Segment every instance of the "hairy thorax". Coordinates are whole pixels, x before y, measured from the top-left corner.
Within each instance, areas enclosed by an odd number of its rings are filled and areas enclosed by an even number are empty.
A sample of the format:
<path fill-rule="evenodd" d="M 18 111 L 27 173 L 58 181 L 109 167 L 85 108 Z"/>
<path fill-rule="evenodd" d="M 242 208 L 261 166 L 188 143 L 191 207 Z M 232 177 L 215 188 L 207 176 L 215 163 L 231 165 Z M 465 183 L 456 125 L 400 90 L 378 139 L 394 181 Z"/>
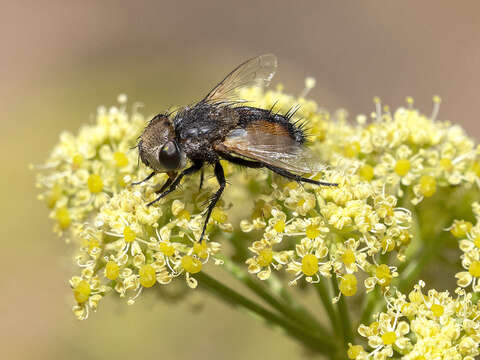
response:
<path fill-rule="evenodd" d="M 236 126 L 238 122 L 238 116 L 234 109 L 224 106 L 216 106 L 204 103 L 201 103 L 192 108 L 186 107 L 177 114 L 174 119 L 174 126 L 178 144 L 191 160 L 202 160 L 211 163 L 218 161 L 218 156 L 214 148 L 215 144 L 222 141 L 232 128 Z"/>

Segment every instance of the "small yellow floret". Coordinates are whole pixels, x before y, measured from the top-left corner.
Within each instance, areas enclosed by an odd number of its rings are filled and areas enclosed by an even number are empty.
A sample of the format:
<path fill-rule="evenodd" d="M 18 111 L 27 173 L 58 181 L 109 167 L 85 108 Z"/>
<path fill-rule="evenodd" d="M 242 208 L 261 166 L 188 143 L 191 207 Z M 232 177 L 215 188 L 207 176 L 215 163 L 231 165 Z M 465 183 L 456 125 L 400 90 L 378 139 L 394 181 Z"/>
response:
<path fill-rule="evenodd" d="M 475 176 L 480 177 L 480 161 L 475 161 L 472 166 L 472 171 L 477 175 Z"/>
<path fill-rule="evenodd" d="M 113 156 L 116 166 L 120 168 L 127 166 L 129 161 L 128 162 L 128 158 L 125 153 L 116 151 Z"/>
<path fill-rule="evenodd" d="M 318 272 L 319 268 L 318 260 L 316 256 L 312 254 L 306 254 L 302 259 L 302 272 L 307 276 L 312 276 Z"/>
<path fill-rule="evenodd" d="M 224 223 L 227 221 L 228 217 L 226 213 L 222 210 L 218 208 L 214 208 L 211 214 L 212 219 L 215 221 L 219 223 Z"/>
<path fill-rule="evenodd" d="M 270 265 L 273 260 L 273 251 L 270 249 L 262 249 L 264 250 L 260 250 L 258 255 L 257 260 L 258 265 L 262 267 L 266 267 Z"/>
<path fill-rule="evenodd" d="M 423 175 L 420 179 L 420 193 L 425 197 L 429 197 L 433 196 L 436 192 L 436 179 L 432 176 L 427 175 Z"/>
<path fill-rule="evenodd" d="M 357 280 L 354 274 L 345 274 L 341 280 L 339 285 L 339 289 L 341 293 L 345 296 L 352 296 L 356 294 L 357 290 Z"/>
<path fill-rule="evenodd" d="M 188 210 L 184 209 L 177 214 L 177 218 L 189 221 L 191 217 L 190 212 Z"/>
<path fill-rule="evenodd" d="M 344 153 L 346 157 L 351 158 L 358 157 L 356 156 L 360 153 L 361 149 L 360 143 L 358 141 L 354 141 L 354 142 L 347 144 L 344 149 Z"/>
<path fill-rule="evenodd" d="M 81 167 L 84 161 L 84 159 L 82 155 L 81 154 L 77 154 L 73 156 L 72 161 L 72 165 L 74 169 L 77 169 Z"/>
<path fill-rule="evenodd" d="M 276 232 L 279 233 L 283 233 L 285 229 L 285 221 L 281 219 L 277 221 L 273 227 Z"/>
<path fill-rule="evenodd" d="M 445 171 L 449 172 L 453 170 L 453 165 L 451 159 L 447 158 L 442 158 L 439 163 L 442 169 Z"/>
<path fill-rule="evenodd" d="M 389 267 L 386 264 L 382 264 L 376 267 L 376 277 L 379 279 L 382 286 L 385 286 L 389 285 L 392 279 L 392 275 Z"/>
<path fill-rule="evenodd" d="M 82 280 L 74 287 L 73 292 L 75 300 L 80 304 L 85 303 L 89 298 L 91 293 L 91 289 L 89 284 L 86 280 Z"/>
<path fill-rule="evenodd" d="M 348 359 L 352 359 L 350 360 L 356 359 L 359 354 L 363 351 L 363 347 L 360 345 L 350 345 L 350 346 L 347 352 Z"/>
<path fill-rule="evenodd" d="M 142 266 L 139 270 L 139 280 L 141 285 L 146 288 L 150 288 L 151 287 L 155 284 L 156 280 L 156 272 L 152 265 L 147 264 Z"/>
<path fill-rule="evenodd" d="M 480 235 L 478 236 L 473 240 L 474 244 L 477 248 L 480 248 Z"/>
<path fill-rule="evenodd" d="M 352 249 L 347 249 L 341 256 L 342 262 L 346 265 L 350 265 L 354 263 L 355 263 L 355 254 Z"/>
<path fill-rule="evenodd" d="M 111 260 L 107 262 L 105 266 L 105 277 L 110 280 L 116 280 L 119 274 L 119 268 L 118 264 L 114 261 Z"/>
<path fill-rule="evenodd" d="M 467 221 L 461 220 L 455 220 L 450 230 L 451 234 L 457 238 L 461 238 L 465 237 L 468 232 L 472 229 L 473 225 L 472 223 Z"/>
<path fill-rule="evenodd" d="M 374 169 L 371 165 L 365 164 L 360 168 L 359 173 L 360 177 L 367 181 L 371 181 L 373 179 L 374 175 Z"/>
<path fill-rule="evenodd" d="M 394 344 L 397 339 L 396 333 L 392 331 L 384 333 L 381 337 L 382 341 L 385 345 L 390 345 Z"/>
<path fill-rule="evenodd" d="M 159 245 L 159 248 L 160 250 L 164 255 L 169 257 L 174 255 L 175 251 L 175 249 L 171 244 L 163 242 L 162 241 Z"/>
<path fill-rule="evenodd" d="M 438 304 L 434 304 L 431 306 L 431 310 L 434 316 L 439 317 L 443 315 L 444 311 L 444 307 L 442 305 Z"/>
<path fill-rule="evenodd" d="M 96 174 L 91 174 L 93 175 L 90 175 L 87 182 L 89 190 L 92 194 L 96 194 L 101 192 L 103 189 L 103 182 L 100 176 Z"/>
<path fill-rule="evenodd" d="M 71 218 L 68 209 L 64 207 L 60 208 L 56 211 L 56 218 L 61 229 L 65 230 L 66 229 L 70 226 L 71 222 Z"/>
<path fill-rule="evenodd" d="M 474 277 L 480 277 L 480 261 L 473 261 L 470 265 L 469 269 L 469 273 Z"/>
<path fill-rule="evenodd" d="M 320 235 L 320 231 L 317 225 L 313 224 L 311 224 L 306 227 L 306 236 L 312 240 L 316 238 Z"/>
<path fill-rule="evenodd" d="M 134 231 L 128 226 L 125 226 L 123 233 L 124 237 L 126 243 L 130 243 L 134 241 L 136 239 L 136 235 Z"/>
<path fill-rule="evenodd" d="M 184 255 L 181 260 L 181 264 L 184 270 L 189 273 L 194 274 L 200 272 L 202 268 L 202 262 L 197 259 L 189 255 Z"/>
<path fill-rule="evenodd" d="M 200 243 L 196 242 L 193 247 L 194 252 L 198 257 L 203 259 L 207 258 L 208 254 L 208 249 L 207 244 L 204 240 Z"/>
<path fill-rule="evenodd" d="M 403 176 L 404 176 L 410 171 L 411 165 L 410 161 L 407 159 L 401 159 L 396 162 L 394 170 L 398 175 Z"/>

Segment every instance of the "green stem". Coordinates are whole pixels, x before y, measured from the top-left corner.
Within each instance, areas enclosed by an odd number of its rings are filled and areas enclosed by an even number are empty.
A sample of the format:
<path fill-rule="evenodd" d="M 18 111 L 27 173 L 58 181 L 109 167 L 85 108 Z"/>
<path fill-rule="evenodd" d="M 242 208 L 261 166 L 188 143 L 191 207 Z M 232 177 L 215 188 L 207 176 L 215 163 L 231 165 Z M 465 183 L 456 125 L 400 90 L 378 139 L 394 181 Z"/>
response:
<path fill-rule="evenodd" d="M 367 294 L 366 299 L 366 305 L 364 308 L 360 321 L 361 324 L 367 324 L 371 321 L 371 317 L 374 310 L 379 299 L 379 289 L 380 288 L 376 287 L 371 292 Z"/>
<path fill-rule="evenodd" d="M 341 325 L 345 343 L 347 348 L 349 342 L 353 342 L 353 337 L 354 337 L 352 332 L 349 313 L 346 301 L 345 296 L 341 295 L 339 300 L 337 304 L 338 306 L 338 313 L 340 320 Z M 332 278 L 332 285 L 334 293 L 337 294 L 339 293 L 338 283 L 335 273 Z"/>
<path fill-rule="evenodd" d="M 257 295 L 279 312 L 294 322 L 298 322 L 311 330 L 316 332 L 325 337 L 330 337 L 331 335 L 323 325 L 304 309 L 297 304 L 290 306 L 280 301 L 274 296 L 261 284 L 257 281 L 253 279 L 231 261 L 225 258 L 222 258 L 224 262 L 224 266 L 223 268 L 231 274 Z"/>
<path fill-rule="evenodd" d="M 200 284 L 209 290 L 213 294 L 228 303 L 248 310 L 264 319 L 269 323 L 274 324 L 284 329 L 289 335 L 307 346 L 311 349 L 324 354 L 333 355 L 335 351 L 335 346 L 327 339 L 311 334 L 308 330 L 306 331 L 285 319 L 272 312 L 221 283 L 203 272 L 201 272 L 195 275 Z"/>
<path fill-rule="evenodd" d="M 315 288 L 326 311 L 333 329 L 335 333 L 339 333 L 341 331 L 339 319 L 336 314 L 332 303 L 332 299 L 329 293 L 323 278 L 322 278 L 320 282 L 315 285 Z"/>

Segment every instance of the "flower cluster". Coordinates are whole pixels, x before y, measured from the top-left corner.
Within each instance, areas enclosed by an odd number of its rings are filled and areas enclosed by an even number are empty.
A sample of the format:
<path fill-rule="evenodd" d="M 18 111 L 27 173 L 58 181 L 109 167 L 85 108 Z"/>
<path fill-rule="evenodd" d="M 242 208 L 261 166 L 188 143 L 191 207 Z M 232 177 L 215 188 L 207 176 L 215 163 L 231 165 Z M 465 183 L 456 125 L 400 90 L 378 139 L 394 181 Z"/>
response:
<path fill-rule="evenodd" d="M 54 230 L 68 241 L 73 241 L 78 247 L 76 262 L 81 270 L 80 276 L 74 276 L 70 282 L 76 303 L 73 309 L 78 318 L 87 318 L 90 309 L 95 310 L 100 299 L 109 291 L 114 291 L 124 298 L 129 292 L 128 303 L 132 303 L 142 290 L 158 284 L 169 284 L 175 277 L 184 276 L 189 287 L 194 288 L 198 285 L 193 275 L 201 271 L 204 264 L 219 251 L 220 245 L 213 241 L 197 243 L 203 225 L 202 204 L 208 199 L 209 189 L 198 191 L 198 184 L 186 183 L 182 191 L 166 200 L 160 202 L 161 206 L 145 206 L 156 197 L 155 188 L 147 184 L 135 187 L 129 184 L 134 180 L 144 178 L 147 172 L 145 168 L 138 168 L 137 152 L 132 149 L 146 122 L 135 106 L 131 114 L 127 113 L 121 96 L 120 107 L 98 108 L 96 123 L 82 128 L 77 136 L 67 133 L 62 134 L 60 143 L 56 146 L 38 177 L 37 185 L 44 191 L 39 197 L 46 202 L 51 211 L 50 215 L 55 221 Z M 214 226 L 228 233 L 233 230 L 223 206 L 217 207 L 213 213 L 209 230 Z M 166 181 L 166 175 L 158 175 L 158 181 Z M 221 260 L 216 259 L 215 263 L 220 264 Z"/>
<path fill-rule="evenodd" d="M 368 117 L 360 114 L 354 123 L 348 122 L 345 110 L 331 114 L 304 97 L 315 81 L 307 78 L 305 91 L 298 97 L 283 93 L 282 87 L 267 91 L 257 88 L 241 89 L 239 96 L 251 100 L 250 105 L 292 115 L 308 124 L 309 145 L 318 162 L 325 164 L 323 170 L 303 176 L 339 185 L 326 186 L 298 183 L 259 169 L 240 170 L 229 162 L 222 163 L 231 186 L 213 211 L 204 241 L 198 242 L 202 230 L 204 205 L 217 185 L 214 178 L 207 179 L 203 188 L 199 189 L 200 178 L 194 176 L 183 181 L 182 187 L 152 206 L 145 205 L 156 198 L 158 189 L 167 179 L 167 174 L 158 174 L 149 182 L 134 186 L 130 183 L 146 178 L 147 168 L 138 164 L 138 153 L 134 148 L 147 120 L 136 105 L 128 112 L 123 95 L 118 106 L 98 109 L 95 123 L 82 128 L 77 135 L 64 133 L 39 174 L 37 184 L 55 222 L 54 231 L 76 246 L 76 263 L 80 272 L 70 280 L 75 304 L 73 309 L 78 318 L 85 319 L 106 294 L 117 295 L 132 304 L 145 288 L 161 288 L 176 281 L 186 291 L 204 282 L 205 289 L 217 292 L 222 300 L 242 306 L 275 323 L 300 340 L 305 333 L 308 344 L 326 338 L 324 331 L 287 293 L 310 288 L 317 288 L 335 330 L 341 328 L 346 338 L 349 332 L 331 307 L 341 307 L 349 296 L 366 297 L 366 322 L 375 309 L 375 322 L 358 328 L 367 345 L 350 345 L 347 350 L 349 359 L 473 359 L 477 354 L 480 340 L 477 297 L 480 287 L 480 206 L 478 202 L 480 179 L 480 147 L 458 126 L 437 119 L 441 99 L 435 96 L 433 113 L 428 116 L 413 108 L 413 100 L 407 97 L 407 105 L 392 112 L 375 98 L 376 110 Z M 441 252 L 441 246 L 453 238 L 459 239 L 463 271 L 458 272 L 456 296 L 434 290 L 422 294 L 422 281 L 407 295 L 402 295 L 417 281 L 423 266 Z M 285 321 L 205 274 L 207 263 L 215 264 L 239 279 L 289 320 Z M 381 312 L 381 302 L 370 304 L 368 299 L 386 300 L 386 310 Z M 327 341 L 317 348 L 336 347 Z"/>
<path fill-rule="evenodd" d="M 459 247 L 463 254 L 461 255 L 462 265 L 465 270 L 456 274 L 457 281 L 457 285 L 463 288 L 471 286 L 472 290 L 477 293 L 480 292 L 480 284 L 478 279 L 480 278 L 480 203 L 476 202 L 472 205 L 473 212 L 476 218 L 476 223 L 474 226 L 471 222 L 463 220 L 458 220 L 454 222 L 449 231 L 457 238 L 460 238 Z"/>
<path fill-rule="evenodd" d="M 409 360 L 424 359 L 460 359 L 473 360 L 475 356 L 479 355 L 480 335 L 480 311 L 477 305 L 472 302 L 472 296 L 463 290 L 457 289 L 455 298 L 447 292 L 439 292 L 432 289 L 425 294 L 421 291 L 425 284 L 421 282 L 406 296 L 397 291 L 394 295 L 386 294 L 387 310 L 376 315 L 376 320 L 368 325 L 361 324 L 357 332 L 368 341 L 368 347 L 374 350 L 367 352 L 362 345 L 350 345 L 348 352 L 348 358 L 358 360 L 371 358 L 376 360 L 393 358 Z"/>

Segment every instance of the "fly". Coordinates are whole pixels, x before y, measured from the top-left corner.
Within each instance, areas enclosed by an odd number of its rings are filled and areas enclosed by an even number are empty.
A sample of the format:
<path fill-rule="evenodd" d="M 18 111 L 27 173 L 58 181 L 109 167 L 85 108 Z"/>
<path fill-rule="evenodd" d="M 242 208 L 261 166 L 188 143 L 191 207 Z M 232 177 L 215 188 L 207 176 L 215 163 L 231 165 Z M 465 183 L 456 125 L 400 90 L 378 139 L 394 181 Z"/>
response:
<path fill-rule="evenodd" d="M 168 179 L 158 192 L 159 196 L 147 206 L 152 205 L 176 189 L 183 178 L 202 170 L 205 164 L 212 165 L 219 187 L 211 199 L 206 210 L 204 223 L 199 241 L 203 239 L 208 222 L 213 209 L 219 200 L 226 186 L 226 181 L 220 159 L 226 160 L 234 164 L 252 168 L 266 168 L 286 178 L 300 182 L 326 186 L 336 186 L 337 184 L 310 179 L 300 175 L 315 171 L 317 163 L 314 156 L 305 145 L 306 136 L 301 127 L 291 122 L 294 110 L 283 115 L 274 113 L 270 110 L 242 105 L 245 101 L 238 99 L 238 89 L 250 86 L 268 86 L 275 73 L 277 66 L 277 59 L 273 54 L 267 54 L 250 59 L 240 65 L 229 74 L 202 100 L 193 106 L 181 108 L 174 116 L 167 114 L 158 114 L 148 124 L 141 135 L 138 145 L 139 156 L 142 162 L 153 170 L 145 179 L 133 185 L 143 183 L 159 173 L 167 173 Z"/>

